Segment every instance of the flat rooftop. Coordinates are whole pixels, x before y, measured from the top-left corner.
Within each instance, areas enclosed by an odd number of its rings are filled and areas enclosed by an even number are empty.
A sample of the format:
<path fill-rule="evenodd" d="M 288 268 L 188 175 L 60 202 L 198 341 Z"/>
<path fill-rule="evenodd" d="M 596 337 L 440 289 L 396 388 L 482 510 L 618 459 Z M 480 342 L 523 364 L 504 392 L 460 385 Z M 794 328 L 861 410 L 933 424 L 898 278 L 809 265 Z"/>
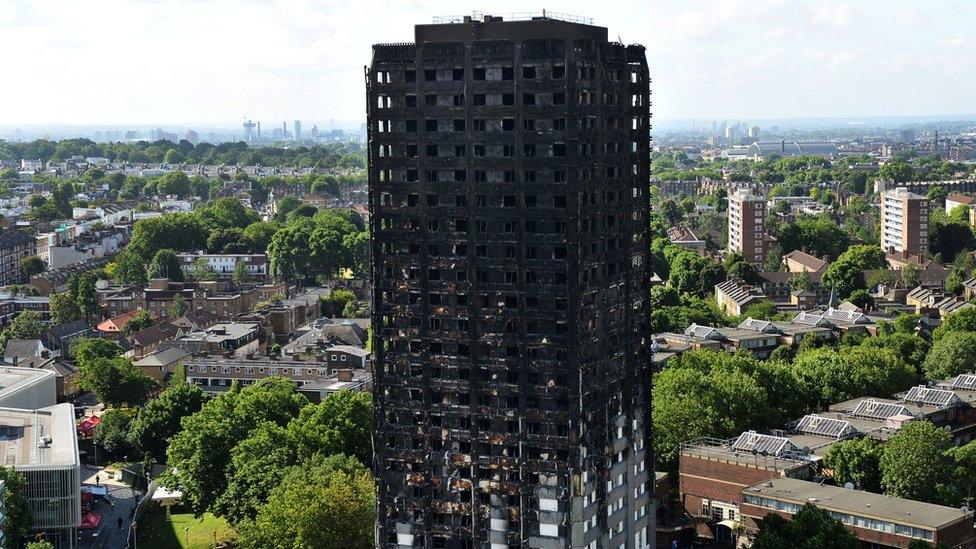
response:
<path fill-rule="evenodd" d="M 0 367 L 0 399 L 10 392 L 14 392 L 38 382 L 54 374 L 46 370 L 31 368 L 7 367 Z"/>
<path fill-rule="evenodd" d="M 9 467 L 14 466 L 20 469 L 42 469 L 60 466 L 78 466 L 79 460 L 74 414 L 72 404 L 63 403 L 35 410 L 28 410 L 8 408 L 0 408 L 0 464 Z"/>
<path fill-rule="evenodd" d="M 793 503 L 801 506 L 809 502 L 827 510 L 876 519 L 933 530 L 941 528 L 964 519 L 972 520 L 973 511 L 964 512 L 957 508 L 938 505 L 834 486 L 784 477 L 778 477 L 742 490 L 743 496 L 749 495 Z"/>

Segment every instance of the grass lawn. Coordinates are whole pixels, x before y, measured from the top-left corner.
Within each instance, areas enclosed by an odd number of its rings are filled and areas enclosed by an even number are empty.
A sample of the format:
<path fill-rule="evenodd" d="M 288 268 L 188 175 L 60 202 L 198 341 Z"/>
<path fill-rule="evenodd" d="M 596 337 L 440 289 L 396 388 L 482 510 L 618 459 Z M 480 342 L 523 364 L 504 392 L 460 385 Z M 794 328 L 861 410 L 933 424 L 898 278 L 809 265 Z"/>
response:
<path fill-rule="evenodd" d="M 143 517 L 138 526 L 138 546 L 142 549 L 170 549 L 174 548 L 191 549 L 202 549 L 213 548 L 215 531 L 217 542 L 232 539 L 236 534 L 235 530 L 223 519 L 207 513 L 198 518 L 178 506 L 173 508 L 170 523 L 166 519 L 165 509 L 155 504 L 151 504 L 152 506 Z"/>

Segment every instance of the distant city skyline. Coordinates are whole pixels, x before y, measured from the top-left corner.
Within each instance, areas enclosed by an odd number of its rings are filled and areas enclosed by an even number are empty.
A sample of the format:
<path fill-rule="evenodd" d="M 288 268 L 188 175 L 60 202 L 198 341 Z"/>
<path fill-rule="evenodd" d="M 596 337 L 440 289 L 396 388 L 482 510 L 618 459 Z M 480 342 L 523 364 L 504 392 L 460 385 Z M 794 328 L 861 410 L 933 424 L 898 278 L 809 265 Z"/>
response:
<path fill-rule="evenodd" d="M 170 0 L 147 2 L 109 0 L 97 6 L 50 0 L 0 0 L 0 49 L 17 53 L 18 76 L 0 94 L 0 125 L 36 124 L 221 126 L 241 124 L 245 117 L 261 121 L 335 120 L 345 126 L 366 117 L 362 67 L 369 63 L 373 41 L 412 41 L 412 24 L 431 22 L 434 16 L 470 13 L 473 8 L 500 15 L 537 8 L 509 0 L 480 5 L 441 1 L 390 3 L 342 0 L 332 2 L 225 0 L 192 3 Z M 950 115 L 974 112 L 971 100 L 976 92 L 976 4 L 955 0 L 922 3 L 907 1 L 694 0 L 689 2 L 617 2 L 597 8 L 591 3 L 570 0 L 552 8 L 593 18 L 595 24 L 613 29 L 613 38 L 646 45 L 654 84 L 654 119 L 737 119 L 919 115 Z"/>

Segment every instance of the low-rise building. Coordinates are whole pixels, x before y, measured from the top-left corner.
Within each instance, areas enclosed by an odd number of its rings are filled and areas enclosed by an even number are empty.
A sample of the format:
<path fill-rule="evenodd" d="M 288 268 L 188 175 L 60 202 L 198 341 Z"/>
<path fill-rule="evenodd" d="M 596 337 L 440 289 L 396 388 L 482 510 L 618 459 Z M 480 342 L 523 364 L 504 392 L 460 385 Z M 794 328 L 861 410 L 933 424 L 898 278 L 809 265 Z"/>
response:
<path fill-rule="evenodd" d="M 715 286 L 715 297 L 718 308 L 726 314 L 730 316 L 738 316 L 743 314 L 744 310 L 750 306 L 768 300 L 760 288 L 750 285 L 739 279 L 731 279 Z"/>
<path fill-rule="evenodd" d="M 81 487 L 80 464 L 73 406 L 66 403 L 43 407 L 38 409 L 0 408 L 0 451 L 5 458 L 4 464 L 12 467 L 26 477 L 26 498 L 33 515 L 33 532 L 41 533 L 58 548 L 74 548 L 77 544 L 77 529 L 81 522 Z"/>
<path fill-rule="evenodd" d="M 51 372 L 43 369 L 24 367 L 0 367 L 0 407 L 34 409 L 57 404 L 57 396 L 55 375 Z"/>
<path fill-rule="evenodd" d="M 199 385 L 204 391 L 214 393 L 225 391 L 235 382 L 241 385 L 247 385 L 271 376 L 279 376 L 287 378 L 300 387 L 310 383 L 323 383 L 330 384 L 338 381 L 339 372 L 347 368 L 337 368 L 322 358 L 310 361 L 256 357 L 225 358 L 221 357 L 201 357 L 193 356 L 185 359 L 183 363 L 187 381 Z M 367 390 L 372 386 L 371 375 L 368 381 L 360 384 L 361 390 Z M 368 374 L 364 369 L 354 373 L 354 379 L 359 379 Z M 316 386 L 312 390 L 323 391 L 328 389 Z"/>
<path fill-rule="evenodd" d="M 788 253 L 783 256 L 783 262 L 787 272 L 793 273 L 808 272 L 820 272 L 824 270 L 829 263 L 826 257 L 822 259 L 808 253 L 802 250 L 795 250 Z"/>
<path fill-rule="evenodd" d="M 178 260 L 184 272 L 188 275 L 193 274 L 198 262 L 205 261 L 220 277 L 229 278 L 233 275 L 238 264 L 242 264 L 247 276 L 264 278 L 268 273 L 268 259 L 266 254 L 209 254 L 201 251 L 195 254 L 177 254 Z"/>
<path fill-rule="evenodd" d="M 239 356 L 252 355 L 262 350 L 261 329 L 260 324 L 252 322 L 237 322 L 216 324 L 205 330 L 186 334 L 173 341 L 166 342 L 159 348 L 165 348 L 177 346 L 195 355 L 228 355 Z"/>
<path fill-rule="evenodd" d="M 175 346 L 153 352 L 134 362 L 134 365 L 139 368 L 150 377 L 159 382 L 168 382 L 177 369 L 190 354 L 185 349 Z"/>
<path fill-rule="evenodd" d="M 933 546 L 943 544 L 947 547 L 968 549 L 976 546 L 976 531 L 973 527 L 973 512 L 965 507 L 961 509 L 867 492 L 788 477 L 774 477 L 741 489 L 741 523 L 749 536 L 754 535 L 767 515 L 774 514 L 789 519 L 805 505 L 809 503 L 829 512 L 832 517 L 838 520 L 866 546 L 907 549 L 913 541 L 920 540 Z"/>

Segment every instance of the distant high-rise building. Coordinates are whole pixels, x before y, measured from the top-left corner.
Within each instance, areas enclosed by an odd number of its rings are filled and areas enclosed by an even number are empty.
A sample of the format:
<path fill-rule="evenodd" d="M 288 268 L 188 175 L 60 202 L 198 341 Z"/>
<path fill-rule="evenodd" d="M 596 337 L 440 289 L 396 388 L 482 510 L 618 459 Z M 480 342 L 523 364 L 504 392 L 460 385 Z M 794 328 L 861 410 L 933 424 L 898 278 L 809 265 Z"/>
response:
<path fill-rule="evenodd" d="M 928 231 L 929 209 L 929 200 L 924 196 L 913 193 L 902 187 L 881 192 L 881 246 L 888 252 L 900 252 L 908 256 L 927 253 L 929 246 Z"/>
<path fill-rule="evenodd" d="M 256 139 L 256 135 L 254 131 L 256 127 L 256 124 L 250 120 L 246 120 L 243 125 L 244 131 L 244 138 L 246 143 L 254 142 Z"/>
<path fill-rule="evenodd" d="M 296 120 L 293 123 L 293 138 L 296 142 L 302 140 L 302 126 L 300 121 Z"/>
<path fill-rule="evenodd" d="M 902 129 L 900 133 L 902 143 L 914 143 L 916 140 L 916 133 L 914 129 L 909 128 L 907 129 Z"/>
<path fill-rule="evenodd" d="M 189 143 L 195 144 L 199 141 L 199 137 L 197 132 L 189 128 L 186 133 L 185 138 Z"/>
<path fill-rule="evenodd" d="M 747 261 L 756 264 L 762 264 L 765 260 L 767 250 L 766 246 L 765 223 L 766 203 L 765 199 L 746 190 L 737 190 L 728 197 L 728 250 L 741 253 Z"/>
<path fill-rule="evenodd" d="M 731 144 L 735 144 L 735 128 L 732 126 L 727 126 L 725 129 L 725 136 L 727 141 Z"/>
<path fill-rule="evenodd" d="M 377 547 L 476 548 L 655 547 L 654 476 L 651 439 L 648 222 L 649 80 L 644 47 L 608 42 L 606 28 L 545 17 L 511 22 L 486 15 L 482 20 L 416 26 L 416 43 L 375 45 L 368 80 L 368 153 L 373 295 L 374 371 L 374 467 L 377 485 Z"/>
<path fill-rule="evenodd" d="M 761 135 L 761 131 L 760 127 L 756 126 L 750 126 L 748 132 L 748 136 L 755 139 L 760 137 Z"/>

